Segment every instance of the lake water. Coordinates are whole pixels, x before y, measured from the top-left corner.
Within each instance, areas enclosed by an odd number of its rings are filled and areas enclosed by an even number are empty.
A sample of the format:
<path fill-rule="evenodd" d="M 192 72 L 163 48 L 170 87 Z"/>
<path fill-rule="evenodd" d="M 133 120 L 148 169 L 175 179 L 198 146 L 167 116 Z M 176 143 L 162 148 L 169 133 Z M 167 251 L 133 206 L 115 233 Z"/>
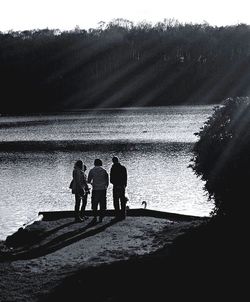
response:
<path fill-rule="evenodd" d="M 147 208 L 178 213 L 203 216 L 209 215 L 213 205 L 208 201 L 203 189 L 203 182 L 195 176 L 192 170 L 188 167 L 192 154 L 192 147 L 197 139 L 195 134 L 212 113 L 213 106 L 174 106 L 172 107 L 95 110 L 64 114 L 31 116 L 0 116 L 0 177 L 1 181 L 0 194 L 0 239 L 4 239 L 24 224 L 36 217 L 39 211 L 60 210 L 74 210 L 74 197 L 68 188 L 74 163 L 78 159 L 82 159 L 87 166 L 88 170 L 92 167 L 95 158 L 101 158 L 105 169 L 110 170 L 112 158 L 115 154 L 128 169 L 128 182 L 129 208 L 135 208 L 142 207 L 142 201 L 147 201 Z M 108 208 L 112 208 L 112 185 L 108 190 Z M 90 197 L 87 208 L 90 209 Z"/>

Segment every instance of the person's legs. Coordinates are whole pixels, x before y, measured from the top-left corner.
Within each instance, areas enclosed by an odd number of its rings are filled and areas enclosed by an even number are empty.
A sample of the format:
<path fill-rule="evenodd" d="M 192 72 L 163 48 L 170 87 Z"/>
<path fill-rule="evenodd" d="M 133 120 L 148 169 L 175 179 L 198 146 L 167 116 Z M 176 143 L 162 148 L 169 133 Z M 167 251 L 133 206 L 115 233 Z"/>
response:
<path fill-rule="evenodd" d="M 92 201 L 92 207 L 94 219 L 96 222 L 97 216 L 98 200 L 98 191 L 94 190 L 92 192 L 92 198 L 91 203 Z"/>
<path fill-rule="evenodd" d="M 115 214 L 116 218 L 121 219 L 125 219 L 126 213 L 126 203 L 125 192 L 125 188 L 123 187 L 114 187 L 113 190 L 113 199 L 115 211 Z"/>
<path fill-rule="evenodd" d="M 84 218 L 85 214 L 85 212 L 87 201 L 87 194 L 83 196 L 82 199 L 82 204 L 80 212 L 82 218 Z"/>
<path fill-rule="evenodd" d="M 81 198 L 79 194 L 75 194 L 75 210 L 74 208 L 75 212 L 75 221 L 79 221 L 80 220 L 79 213 L 80 204 Z"/>
<path fill-rule="evenodd" d="M 113 187 L 113 204 L 115 212 L 116 219 L 117 218 L 118 218 L 120 213 L 119 198 L 119 189 L 115 187 Z"/>
<path fill-rule="evenodd" d="M 100 208 L 100 214 L 99 221 L 102 222 L 102 220 L 105 215 L 105 211 L 107 207 L 106 191 L 107 190 L 103 190 L 99 191 L 100 196 L 99 194 Z"/>
<path fill-rule="evenodd" d="M 121 210 L 121 218 L 124 219 L 125 219 L 126 215 L 126 203 L 127 201 L 125 195 L 125 188 L 121 188 L 120 194 Z"/>

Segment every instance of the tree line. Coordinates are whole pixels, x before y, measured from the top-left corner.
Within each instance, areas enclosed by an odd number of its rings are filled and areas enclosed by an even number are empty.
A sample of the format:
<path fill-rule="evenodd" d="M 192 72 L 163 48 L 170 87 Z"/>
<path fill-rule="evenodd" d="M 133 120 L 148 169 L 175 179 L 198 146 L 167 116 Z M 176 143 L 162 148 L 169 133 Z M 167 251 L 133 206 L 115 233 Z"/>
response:
<path fill-rule="evenodd" d="M 152 25 L 146 22 L 135 24 L 125 19 L 116 19 L 108 23 L 100 22 L 97 28 L 84 30 L 77 27 L 73 30 L 67 31 L 44 29 L 21 31 L 0 32 L 0 76 L 1 98 L 0 113 L 16 113 L 49 112 L 86 109 L 87 108 L 137 106 L 158 106 L 188 104 L 210 104 L 219 103 L 227 97 L 243 96 L 248 95 L 248 87 L 250 80 L 250 26 L 245 24 L 220 27 L 213 27 L 206 23 L 200 24 L 183 24 L 171 19 Z"/>

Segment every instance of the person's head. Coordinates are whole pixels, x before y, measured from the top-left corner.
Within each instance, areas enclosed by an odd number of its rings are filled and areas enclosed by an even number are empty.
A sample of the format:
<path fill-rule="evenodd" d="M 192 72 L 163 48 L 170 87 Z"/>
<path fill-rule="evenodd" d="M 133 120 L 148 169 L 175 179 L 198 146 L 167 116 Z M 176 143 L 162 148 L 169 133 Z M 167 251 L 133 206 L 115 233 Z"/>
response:
<path fill-rule="evenodd" d="M 94 164 L 94 166 L 102 166 L 102 160 L 99 159 L 95 159 Z"/>
<path fill-rule="evenodd" d="M 75 163 L 74 167 L 76 168 L 83 169 L 83 162 L 81 160 L 77 160 Z"/>
<path fill-rule="evenodd" d="M 114 164 L 119 163 L 119 161 L 118 157 L 114 156 L 112 159 L 112 161 Z"/>

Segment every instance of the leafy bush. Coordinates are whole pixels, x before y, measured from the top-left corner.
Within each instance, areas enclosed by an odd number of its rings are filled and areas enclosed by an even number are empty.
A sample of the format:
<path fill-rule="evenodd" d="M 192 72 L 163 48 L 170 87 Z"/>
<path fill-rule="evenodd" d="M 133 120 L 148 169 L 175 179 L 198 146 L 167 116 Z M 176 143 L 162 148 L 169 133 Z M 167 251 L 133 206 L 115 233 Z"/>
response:
<path fill-rule="evenodd" d="M 199 138 L 193 149 L 194 155 L 190 166 L 201 179 L 205 181 L 205 189 L 208 193 L 209 199 L 214 201 L 215 206 L 212 215 L 221 215 L 232 218 L 236 218 L 247 213 L 247 206 L 249 201 L 250 187 L 250 101 L 248 97 L 236 97 L 226 99 L 221 106 L 216 106 L 212 115 L 205 123 L 201 130 L 196 134 Z"/>

